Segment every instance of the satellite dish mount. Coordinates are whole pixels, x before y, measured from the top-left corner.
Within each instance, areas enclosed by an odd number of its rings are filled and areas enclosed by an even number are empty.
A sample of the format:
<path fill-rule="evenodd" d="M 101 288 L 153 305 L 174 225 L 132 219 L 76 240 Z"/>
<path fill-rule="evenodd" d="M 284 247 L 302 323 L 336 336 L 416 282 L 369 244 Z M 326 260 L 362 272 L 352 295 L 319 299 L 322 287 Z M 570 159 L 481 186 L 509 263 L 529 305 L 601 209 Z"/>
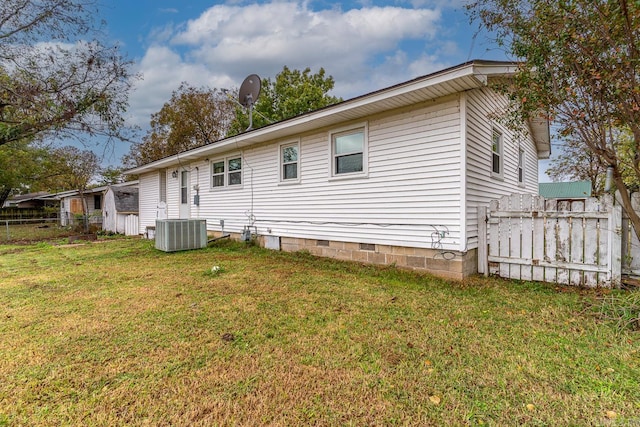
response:
<path fill-rule="evenodd" d="M 253 107 L 260 94 L 261 86 L 261 81 L 259 76 L 255 74 L 251 74 L 244 80 L 239 90 L 238 100 L 240 104 L 249 110 L 249 127 L 244 131 L 248 131 L 253 128 L 252 117 L 253 111 Z"/>

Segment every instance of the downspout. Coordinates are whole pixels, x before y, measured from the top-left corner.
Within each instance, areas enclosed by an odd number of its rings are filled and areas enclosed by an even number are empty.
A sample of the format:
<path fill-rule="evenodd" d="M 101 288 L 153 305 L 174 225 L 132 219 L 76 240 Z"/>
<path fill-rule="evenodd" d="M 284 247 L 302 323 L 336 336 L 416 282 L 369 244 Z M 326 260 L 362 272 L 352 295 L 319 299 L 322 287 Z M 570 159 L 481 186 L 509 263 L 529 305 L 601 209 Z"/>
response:
<path fill-rule="evenodd" d="M 460 134 L 460 196 L 460 233 L 459 252 L 466 252 L 467 248 L 467 92 L 461 92 L 459 100 Z"/>

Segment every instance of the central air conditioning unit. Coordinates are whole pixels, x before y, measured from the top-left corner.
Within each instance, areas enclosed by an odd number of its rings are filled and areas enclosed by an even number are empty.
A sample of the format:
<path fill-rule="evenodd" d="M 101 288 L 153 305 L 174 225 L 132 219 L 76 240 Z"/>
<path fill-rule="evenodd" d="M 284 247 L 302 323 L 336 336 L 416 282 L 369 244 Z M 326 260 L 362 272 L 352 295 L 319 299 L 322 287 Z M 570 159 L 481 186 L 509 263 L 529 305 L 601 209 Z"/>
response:
<path fill-rule="evenodd" d="M 155 239 L 155 248 L 167 252 L 179 251 L 203 248 L 207 246 L 208 239 L 205 219 L 165 219 L 161 220 L 156 220 Z"/>

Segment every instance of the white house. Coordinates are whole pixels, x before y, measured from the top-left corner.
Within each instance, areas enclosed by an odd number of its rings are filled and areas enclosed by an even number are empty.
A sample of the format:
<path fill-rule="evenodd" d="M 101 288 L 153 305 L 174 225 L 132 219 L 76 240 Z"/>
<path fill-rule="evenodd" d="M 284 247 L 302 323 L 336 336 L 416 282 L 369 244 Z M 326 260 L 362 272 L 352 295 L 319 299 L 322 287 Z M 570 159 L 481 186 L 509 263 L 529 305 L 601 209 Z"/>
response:
<path fill-rule="evenodd" d="M 101 211 L 103 194 L 105 187 L 98 187 L 100 188 L 88 189 L 81 194 L 78 190 L 71 190 L 57 193 L 53 196 L 60 201 L 60 217 L 61 225 L 65 226 L 75 224 L 77 219 L 86 214 L 90 224 L 99 224 L 101 221 Z"/>
<path fill-rule="evenodd" d="M 102 226 L 103 230 L 115 233 L 130 235 L 138 235 L 138 206 L 139 208 L 137 181 L 132 185 L 123 186 L 121 185 L 108 186 L 104 194 L 102 214 Z"/>
<path fill-rule="evenodd" d="M 478 224 L 477 207 L 501 196 L 517 192 L 538 194 L 538 160 L 550 156 L 549 124 L 543 119 L 523 123 L 522 132 L 514 133 L 496 118 L 507 104 L 507 99 L 493 91 L 489 84 L 493 79 L 507 78 L 515 72 L 516 63 L 475 60 L 444 70 L 169 157 L 127 171 L 140 177 L 140 235 L 156 222 L 158 206 L 166 207 L 167 218 L 205 218 L 209 234 L 219 234 L 224 220 L 224 231 L 236 237 L 252 232 L 264 246 L 290 251 L 305 249 L 317 255 L 424 270 L 446 277 L 461 278 L 477 271 Z"/>

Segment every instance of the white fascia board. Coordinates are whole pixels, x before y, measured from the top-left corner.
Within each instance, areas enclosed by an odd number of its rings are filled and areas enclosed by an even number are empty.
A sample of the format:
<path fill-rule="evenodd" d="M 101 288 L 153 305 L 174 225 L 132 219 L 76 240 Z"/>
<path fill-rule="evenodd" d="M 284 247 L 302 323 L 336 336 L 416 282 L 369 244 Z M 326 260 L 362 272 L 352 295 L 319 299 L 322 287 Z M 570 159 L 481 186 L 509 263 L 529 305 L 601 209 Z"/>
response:
<path fill-rule="evenodd" d="M 513 75 L 517 69 L 517 64 L 512 62 L 498 63 L 488 63 L 490 64 L 480 62 L 480 63 L 473 63 L 473 69 L 475 77 L 486 85 L 488 81 L 489 77 L 504 77 Z"/>
<path fill-rule="evenodd" d="M 537 155 L 538 159 L 549 159 L 551 152 L 551 146 L 550 125 L 549 120 L 540 115 L 540 117 L 529 119 L 529 126 L 537 151 Z"/>

